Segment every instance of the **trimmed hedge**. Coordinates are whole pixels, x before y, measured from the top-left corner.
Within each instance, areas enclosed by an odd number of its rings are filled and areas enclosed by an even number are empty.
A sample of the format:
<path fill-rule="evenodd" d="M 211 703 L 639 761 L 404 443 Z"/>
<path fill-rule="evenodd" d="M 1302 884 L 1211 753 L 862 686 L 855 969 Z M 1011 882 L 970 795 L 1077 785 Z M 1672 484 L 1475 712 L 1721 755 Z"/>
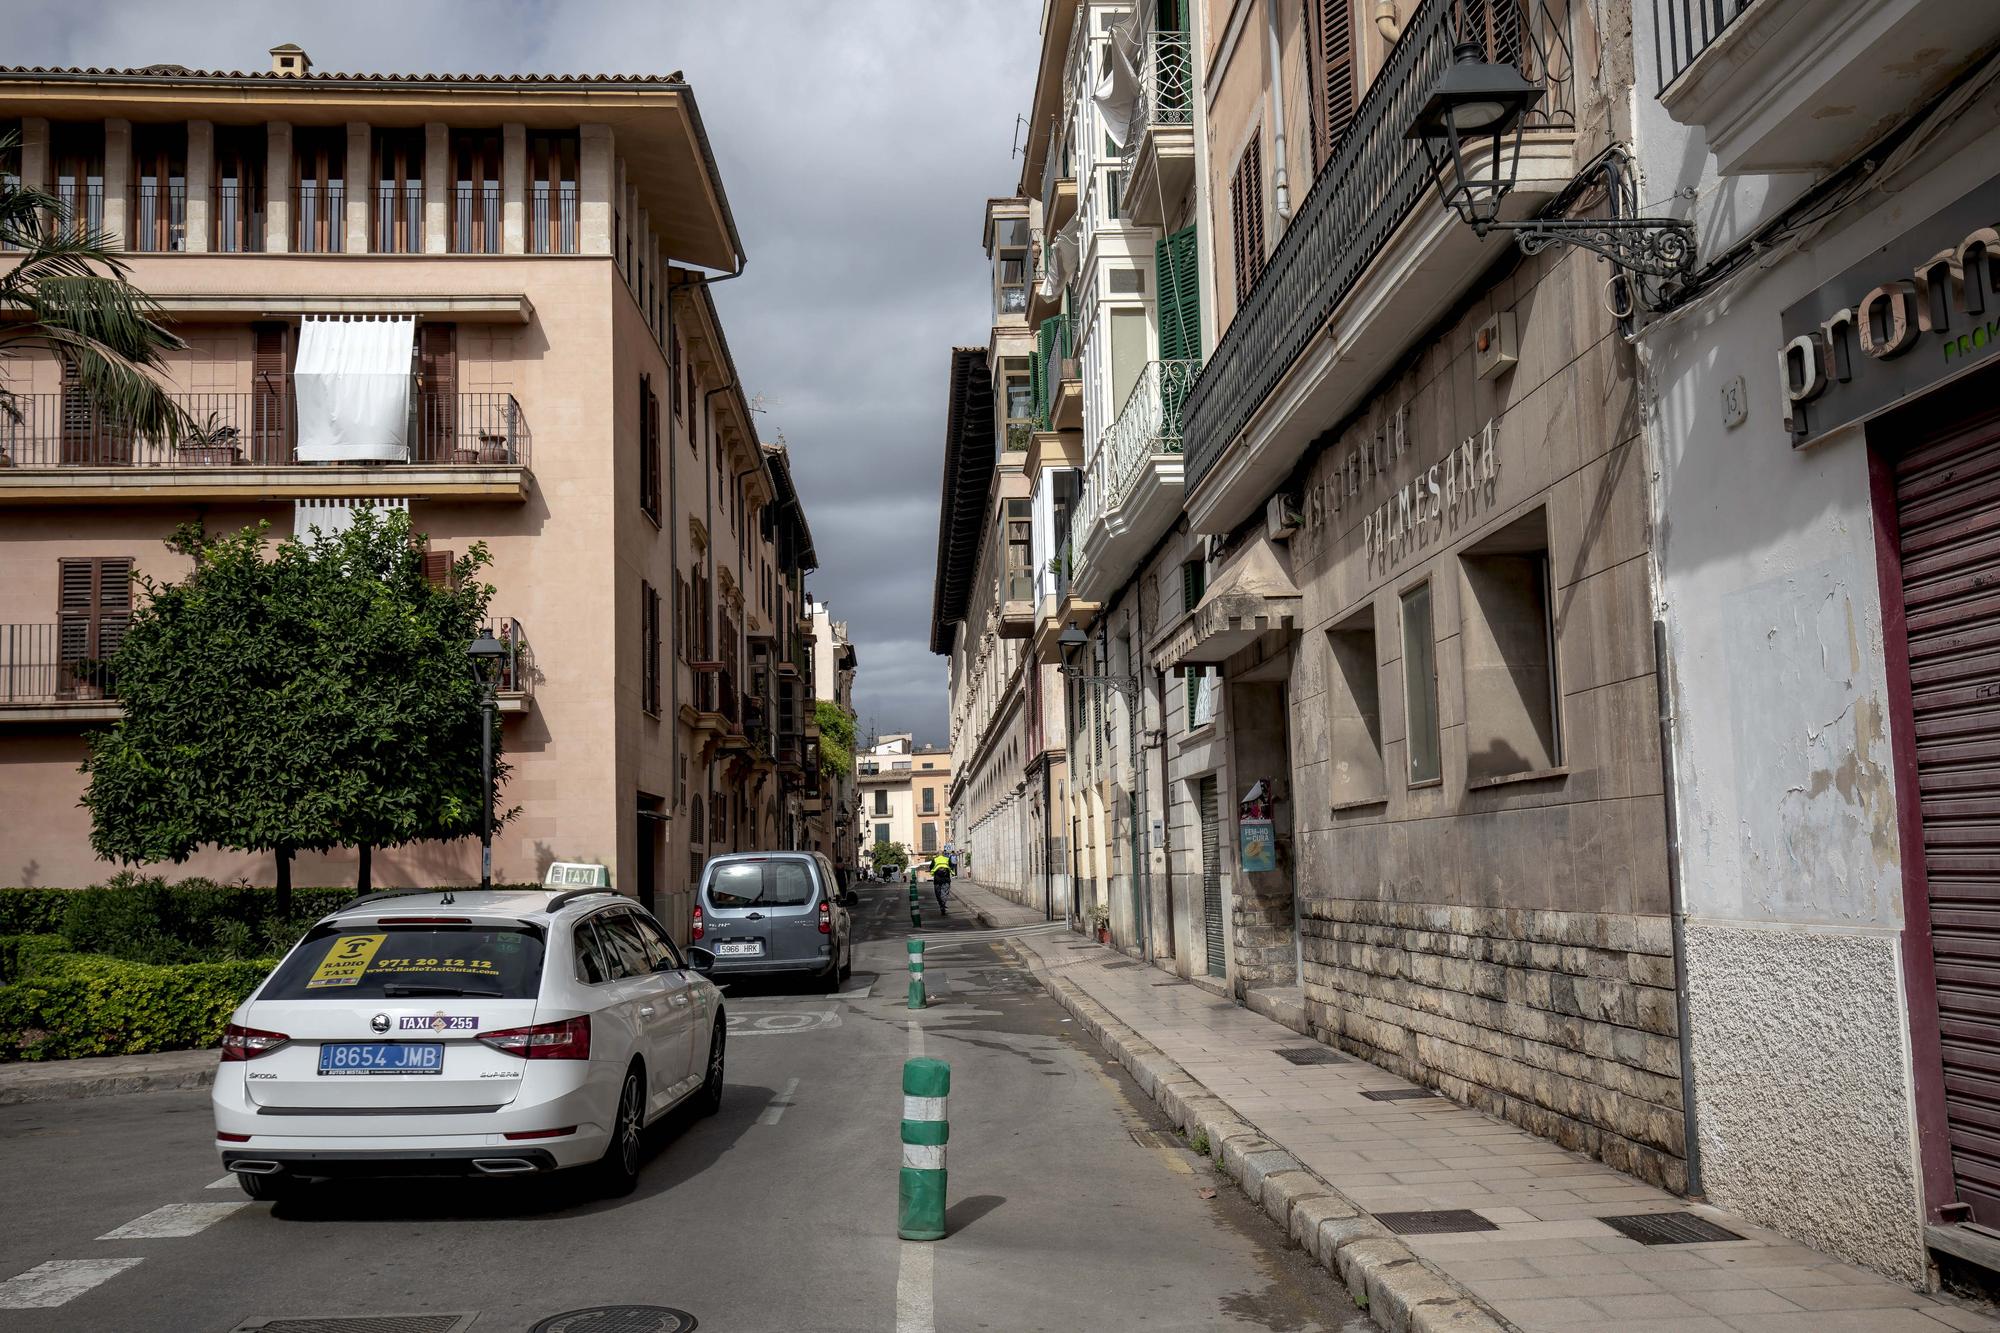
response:
<path fill-rule="evenodd" d="M 37 971 L 51 958 L 72 952 L 70 942 L 63 936 L 51 934 L 0 935 L 0 983 L 7 983 L 32 974 Z"/>
<path fill-rule="evenodd" d="M 39 1060 L 208 1048 L 218 1044 L 229 1015 L 272 969 L 273 960 L 157 966 L 97 956 L 70 954 L 44 959 L 33 975 L 0 988 L 0 1031 L 8 1035 L 0 1060 Z"/>
<path fill-rule="evenodd" d="M 0 888 L 0 935 L 53 933 L 60 930 L 72 891 L 62 889 Z"/>

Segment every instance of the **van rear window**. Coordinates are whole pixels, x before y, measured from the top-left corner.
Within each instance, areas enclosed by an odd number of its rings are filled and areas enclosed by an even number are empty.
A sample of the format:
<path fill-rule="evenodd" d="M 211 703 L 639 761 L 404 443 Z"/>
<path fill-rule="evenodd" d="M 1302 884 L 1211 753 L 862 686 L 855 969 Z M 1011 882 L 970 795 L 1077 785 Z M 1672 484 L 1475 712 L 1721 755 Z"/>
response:
<path fill-rule="evenodd" d="M 412 997 L 537 998 L 545 948 L 541 931 L 527 926 L 455 925 L 384 925 L 365 923 L 316 927 L 275 972 L 259 998 L 270 1000 L 383 1000 Z"/>
<path fill-rule="evenodd" d="M 786 859 L 725 862 L 712 867 L 708 892 L 711 905 L 720 908 L 777 907 L 804 906 L 812 900 L 814 883 L 809 865 L 805 861 Z"/>

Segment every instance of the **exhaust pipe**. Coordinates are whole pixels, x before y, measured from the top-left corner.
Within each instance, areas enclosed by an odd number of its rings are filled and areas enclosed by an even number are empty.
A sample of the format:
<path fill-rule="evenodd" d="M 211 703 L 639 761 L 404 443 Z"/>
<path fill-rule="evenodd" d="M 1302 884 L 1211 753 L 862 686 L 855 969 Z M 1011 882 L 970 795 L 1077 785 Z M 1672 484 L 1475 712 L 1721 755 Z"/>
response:
<path fill-rule="evenodd" d="M 515 1158 L 475 1159 L 473 1164 L 477 1170 L 488 1175 L 507 1175 L 535 1172 L 538 1168 L 532 1162 Z"/>
<path fill-rule="evenodd" d="M 252 1160 L 239 1160 L 230 1164 L 230 1170 L 237 1173 L 252 1175 L 274 1175 L 282 1170 L 281 1164 L 274 1161 Z"/>

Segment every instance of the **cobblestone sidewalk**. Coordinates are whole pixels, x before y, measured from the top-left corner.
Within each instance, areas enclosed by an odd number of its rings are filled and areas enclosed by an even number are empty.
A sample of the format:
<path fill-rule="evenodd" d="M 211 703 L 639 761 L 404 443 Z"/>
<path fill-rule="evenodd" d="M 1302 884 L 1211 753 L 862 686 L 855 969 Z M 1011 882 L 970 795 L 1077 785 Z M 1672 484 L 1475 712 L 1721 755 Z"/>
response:
<path fill-rule="evenodd" d="M 1278 1023 L 1071 933 L 1022 936 L 1013 943 L 1066 1006 L 1080 995 L 1131 1032 L 1126 1044 L 1156 1050 L 1179 1071 L 1150 1070 L 1140 1081 L 1164 1103 L 1214 1099 L 1318 1178 L 1293 1209 L 1293 1237 L 1307 1213 L 1351 1203 L 1378 1238 L 1385 1230 L 1433 1270 L 1522 1332 L 1616 1330 L 1620 1333 L 1940 1333 L 1941 1329 L 2000 1331 L 2000 1321 L 1920 1293 L 1711 1208 L 1687 1202 L 1494 1118 L 1434 1096 L 1378 1101 L 1365 1093 L 1423 1093 L 1387 1071 L 1313 1043 Z M 1744 1237 L 1730 1242 L 1648 1245 L 1624 1236 L 1602 1218 L 1661 1213 L 1708 1220 Z M 1410 1235 L 1396 1214 L 1468 1209 L 1481 1231 Z M 975 885 L 964 885 L 961 899 L 1002 927 L 1042 919 Z M 1338 1061 L 1332 1064 L 1294 1064 L 1283 1052 Z M 1393 1321 L 1377 1313 L 1385 1327 L 1429 1327 L 1415 1319 Z"/>

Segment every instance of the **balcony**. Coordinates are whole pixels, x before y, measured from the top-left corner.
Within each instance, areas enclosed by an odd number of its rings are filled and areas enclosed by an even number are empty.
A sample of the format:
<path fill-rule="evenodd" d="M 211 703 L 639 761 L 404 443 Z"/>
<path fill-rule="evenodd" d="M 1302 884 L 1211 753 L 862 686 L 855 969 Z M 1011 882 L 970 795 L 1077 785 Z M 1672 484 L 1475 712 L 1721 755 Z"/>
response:
<path fill-rule="evenodd" d="M 301 254 L 343 254 L 346 248 L 345 215 L 346 194 L 343 181 L 303 184 L 291 188 L 293 222 L 292 251 Z"/>
<path fill-rule="evenodd" d="M 1104 432 L 1088 460 L 1072 529 L 1076 536 L 1070 578 L 1077 598 L 1102 603 L 1123 582 L 1142 555 L 1178 518 L 1183 479 L 1182 409 L 1200 364 L 1190 360 L 1149 362 L 1112 425 Z"/>
<path fill-rule="evenodd" d="M 1404 137 L 1417 109 L 1446 69 L 1457 41 L 1477 41 L 1492 60 L 1507 60 L 1548 91 L 1525 125 L 1517 182 L 1502 213 L 1510 219 L 1533 214 L 1574 178 L 1575 106 L 1566 0 L 1421 0 L 1336 151 L 1324 164 L 1186 399 L 1187 511 L 1194 532 L 1225 533 L 1262 505 L 1320 433 L 1363 403 L 1372 386 L 1466 293 L 1512 240 L 1504 231 L 1482 239 L 1439 204 L 1420 143 Z"/>
<path fill-rule="evenodd" d="M 58 623 L 0 623 L 0 724 L 110 722 L 122 715 L 110 662 L 85 660 L 75 649 L 75 640 L 66 646 Z M 501 715 L 523 714 L 531 710 L 536 674 L 531 651 L 519 620 L 500 617 L 484 627 L 507 647 L 497 682 L 497 710 Z M 111 622 L 98 628 L 103 637 Z"/>
<path fill-rule="evenodd" d="M 1125 152 L 1121 210 L 1124 220 L 1140 226 L 1164 227 L 1173 213 L 1172 205 L 1188 197 L 1192 188 L 1195 165 L 1192 102 L 1193 72 L 1189 33 L 1161 31 L 1147 34 L 1143 40 L 1137 99 L 1132 122 L 1133 131 Z"/>
<path fill-rule="evenodd" d="M 406 182 L 402 184 L 378 187 L 375 193 L 372 221 L 373 253 L 410 255 L 423 253 L 425 233 L 423 190 L 420 182 Z"/>
<path fill-rule="evenodd" d="M 1031 385 L 1036 417 L 1036 430 L 1044 432 L 1053 430 L 1060 395 L 1064 386 L 1063 371 L 1073 352 L 1073 316 L 1057 315 L 1042 322 L 1037 329 L 1035 356 L 1031 364 Z"/>
<path fill-rule="evenodd" d="M 1656 74 L 1662 105 L 1675 121 L 1703 129 L 1722 175 L 1831 169 L 1859 152 L 1887 127 L 1906 117 L 2000 37 L 2000 7 L 1945 0 L 1652 0 Z"/>
<path fill-rule="evenodd" d="M 254 185 L 224 184 L 215 187 L 211 194 L 210 234 L 209 248 L 212 253 L 262 253 L 266 245 L 265 195 L 262 188 Z"/>
<path fill-rule="evenodd" d="M 733 734 L 740 735 L 741 701 L 733 676 L 719 661 L 693 662 L 694 680 L 689 700 L 681 705 L 683 720 L 698 732 L 706 732 L 718 738 Z"/>
<path fill-rule="evenodd" d="M 144 436 L 75 393 L 17 394 L 18 420 L 0 419 L 0 506 L 91 501 L 102 503 L 202 502 L 380 495 L 387 488 L 410 498 L 525 500 L 532 436 L 513 395 L 499 392 L 434 395 L 412 388 L 408 463 L 309 463 L 297 459 L 295 406 L 290 393 L 222 393 L 173 395 L 195 424 L 195 433 L 175 444 Z"/>
<path fill-rule="evenodd" d="M 135 184 L 132 247 L 138 253 L 169 253 L 186 251 L 187 245 L 186 186 L 182 179 L 143 178 Z"/>

